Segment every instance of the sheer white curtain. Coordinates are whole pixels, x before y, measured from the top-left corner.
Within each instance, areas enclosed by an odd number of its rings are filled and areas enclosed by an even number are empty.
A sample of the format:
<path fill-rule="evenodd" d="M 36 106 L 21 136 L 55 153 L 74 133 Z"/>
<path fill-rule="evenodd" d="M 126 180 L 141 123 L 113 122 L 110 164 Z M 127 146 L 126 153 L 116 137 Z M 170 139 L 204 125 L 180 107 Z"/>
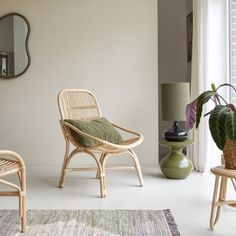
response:
<path fill-rule="evenodd" d="M 193 100 L 202 92 L 211 88 L 211 83 L 215 83 L 217 86 L 228 81 L 228 50 L 229 46 L 228 39 L 228 0 L 193 0 L 193 44 L 192 63 L 191 86 L 191 96 Z M 197 131 L 193 130 L 194 145 L 193 145 L 191 154 L 194 166 L 196 170 L 203 172 L 207 170 L 212 166 L 219 164 L 220 162 L 221 151 L 217 147 L 213 141 L 208 126 L 208 118 L 203 118 Z M 211 110 L 213 104 L 209 104 L 205 109 L 205 113 Z M 228 95 L 226 90 L 221 93 L 224 97 Z"/>

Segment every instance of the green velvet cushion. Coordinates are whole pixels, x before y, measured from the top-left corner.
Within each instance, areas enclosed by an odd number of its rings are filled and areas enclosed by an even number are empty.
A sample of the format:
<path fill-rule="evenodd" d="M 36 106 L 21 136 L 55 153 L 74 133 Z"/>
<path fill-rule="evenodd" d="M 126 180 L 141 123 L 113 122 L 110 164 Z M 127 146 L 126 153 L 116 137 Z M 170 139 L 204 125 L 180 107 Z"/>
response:
<path fill-rule="evenodd" d="M 67 122 L 77 128 L 86 133 L 96 137 L 107 141 L 112 143 L 117 144 L 122 140 L 120 134 L 106 118 L 102 117 L 91 121 L 75 120 L 66 119 L 63 121 Z M 92 147 L 97 145 L 98 143 L 95 141 L 91 139 L 81 135 L 72 130 L 71 129 L 71 134 L 76 140 L 78 142 L 82 145 L 86 147 Z"/>

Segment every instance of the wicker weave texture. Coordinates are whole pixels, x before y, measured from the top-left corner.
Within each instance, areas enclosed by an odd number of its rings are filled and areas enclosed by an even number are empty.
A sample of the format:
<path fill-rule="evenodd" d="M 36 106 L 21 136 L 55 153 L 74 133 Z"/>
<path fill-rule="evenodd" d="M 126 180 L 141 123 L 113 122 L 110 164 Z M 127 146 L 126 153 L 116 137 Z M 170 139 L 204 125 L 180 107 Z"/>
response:
<path fill-rule="evenodd" d="M 18 172 L 20 169 L 19 163 L 15 161 L 4 159 L 0 157 L 0 176 L 4 176 Z"/>
<path fill-rule="evenodd" d="M 101 117 L 101 113 L 96 99 L 94 95 L 90 92 L 85 90 L 79 90 L 81 91 L 71 89 L 69 90 L 64 90 L 60 93 L 58 101 L 61 115 L 62 120 L 63 119 L 75 119 L 86 120 L 90 120 Z"/>
<path fill-rule="evenodd" d="M 230 140 L 228 141 L 227 141 L 224 147 L 223 151 L 225 162 L 225 166 L 227 169 L 231 169 L 236 170 L 236 141 L 232 141 Z"/>

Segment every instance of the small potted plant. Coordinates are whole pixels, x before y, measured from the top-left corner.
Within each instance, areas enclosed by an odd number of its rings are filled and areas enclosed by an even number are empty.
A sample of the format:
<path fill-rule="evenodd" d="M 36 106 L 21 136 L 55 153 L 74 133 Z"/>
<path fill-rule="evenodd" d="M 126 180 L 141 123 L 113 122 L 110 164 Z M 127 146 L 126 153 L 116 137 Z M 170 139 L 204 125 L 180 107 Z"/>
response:
<path fill-rule="evenodd" d="M 213 100 L 214 108 L 203 116 L 209 115 L 209 128 L 213 139 L 219 149 L 223 151 L 225 162 L 225 167 L 228 169 L 236 169 L 236 109 L 234 105 L 228 102 L 218 93 L 219 89 L 226 86 L 233 89 L 236 93 L 236 89 L 233 85 L 225 83 L 216 88 L 215 84 L 211 85 L 212 90 L 205 91 L 198 96 L 194 101 L 187 105 L 186 110 L 186 125 L 189 130 L 193 128 L 195 124 L 197 129 L 199 125 L 201 120 L 202 115 L 203 105 L 209 102 Z"/>

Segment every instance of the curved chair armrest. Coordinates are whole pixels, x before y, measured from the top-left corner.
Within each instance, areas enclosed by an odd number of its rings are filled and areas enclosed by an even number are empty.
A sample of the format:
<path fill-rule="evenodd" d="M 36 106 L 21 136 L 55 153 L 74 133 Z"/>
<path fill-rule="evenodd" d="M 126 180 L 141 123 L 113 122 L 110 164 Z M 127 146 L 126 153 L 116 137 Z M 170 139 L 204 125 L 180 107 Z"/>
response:
<path fill-rule="evenodd" d="M 86 137 L 91 139 L 101 144 L 102 145 L 108 146 L 115 149 L 128 149 L 132 148 L 142 142 L 143 139 L 141 137 L 136 141 L 131 144 L 127 145 L 117 144 L 112 143 L 99 138 L 93 136 L 82 131 L 70 124 L 62 120 L 62 124 L 68 127 L 79 134 Z"/>
<path fill-rule="evenodd" d="M 13 151 L 7 150 L 0 150 L 0 158 L 2 154 L 3 155 L 6 155 L 12 157 L 18 161 L 21 167 L 25 167 L 25 165 L 24 161 L 21 156 L 17 153 Z"/>
<path fill-rule="evenodd" d="M 119 125 L 112 123 L 113 126 L 119 129 L 127 132 L 138 136 L 141 140 L 142 138 L 142 142 L 144 138 L 142 134 L 136 131 L 126 128 L 123 127 Z"/>

